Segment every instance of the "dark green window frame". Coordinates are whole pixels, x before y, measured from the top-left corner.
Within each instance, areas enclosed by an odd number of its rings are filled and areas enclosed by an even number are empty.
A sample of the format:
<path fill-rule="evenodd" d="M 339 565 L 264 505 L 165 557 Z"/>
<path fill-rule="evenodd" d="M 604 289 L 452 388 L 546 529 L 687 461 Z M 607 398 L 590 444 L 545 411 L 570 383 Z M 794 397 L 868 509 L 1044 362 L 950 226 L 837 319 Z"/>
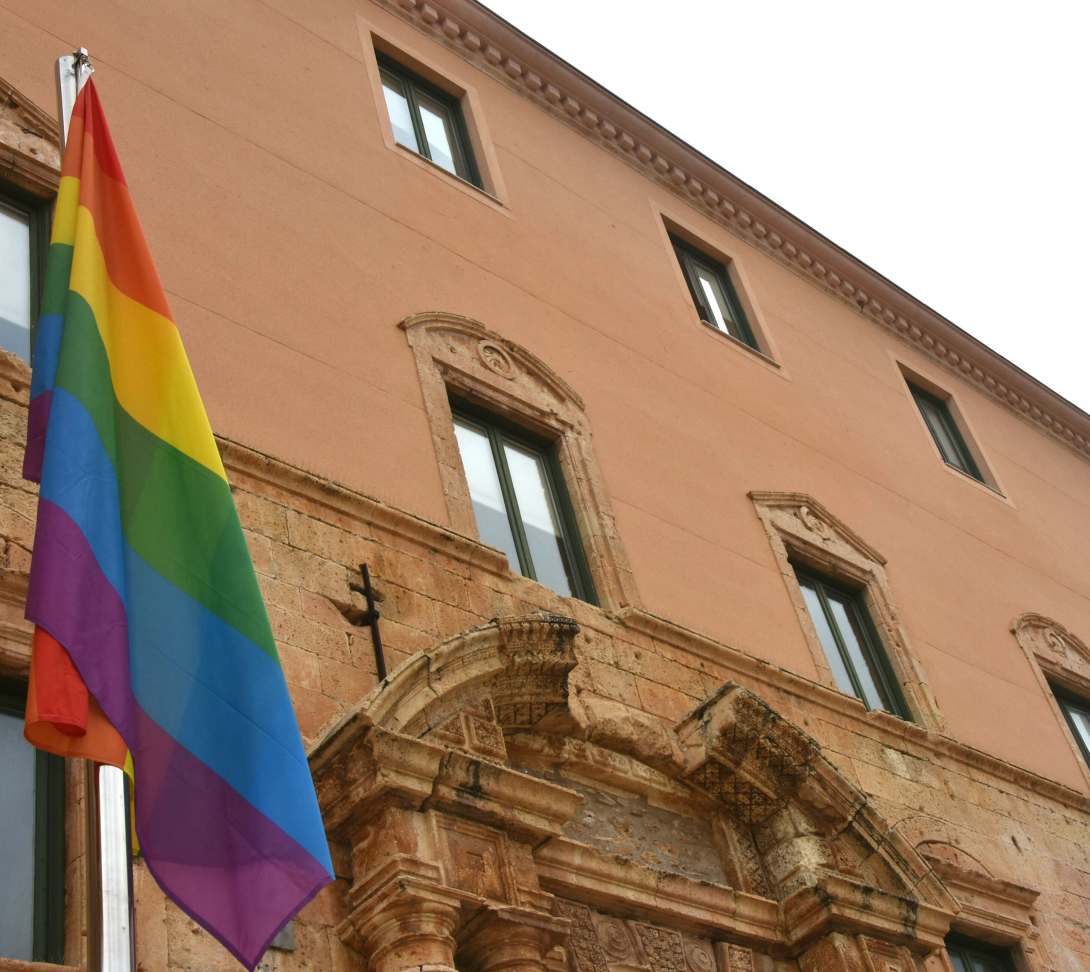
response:
<path fill-rule="evenodd" d="M 762 353 L 753 333 L 726 266 L 677 236 L 671 233 L 670 238 L 676 256 L 683 271 L 691 297 L 702 321 L 709 326 L 722 333 L 709 306 L 706 296 L 702 293 L 697 272 L 698 266 L 716 279 L 727 303 L 725 318 L 729 335 L 757 351 Z"/>
<path fill-rule="evenodd" d="M 950 411 L 948 402 L 910 382 L 909 388 L 937 447 L 944 461 L 951 466 L 981 482 L 985 481 Z"/>
<path fill-rule="evenodd" d="M 1066 721 L 1086 764 L 1090 768 L 1090 746 L 1074 720 L 1073 708 L 1090 720 L 1090 700 L 1080 696 L 1069 690 L 1050 682 L 1049 685 L 1064 715 Z"/>
<path fill-rule="evenodd" d="M 418 95 L 422 94 L 443 106 L 450 114 L 453 132 L 453 150 L 456 154 L 456 166 L 460 163 L 465 173 L 464 177 L 457 173 L 453 174 L 483 191 L 484 188 L 475 159 L 460 100 L 424 79 L 382 52 L 375 51 L 381 75 L 389 75 L 398 80 L 404 88 L 418 148 L 405 147 L 432 161 L 420 111 Z"/>
<path fill-rule="evenodd" d="M 33 961 L 64 965 L 65 848 L 65 762 L 63 758 L 38 750 L 35 754 L 35 791 L 34 850 Z M 26 681 L 0 677 L 0 711 L 20 717 L 25 715 L 27 687 Z"/>
<path fill-rule="evenodd" d="M 855 628 L 861 636 L 861 649 L 873 664 L 869 667 L 877 676 L 877 689 L 888 712 L 907 721 L 914 721 L 900 684 L 893 670 L 861 591 L 852 589 L 815 571 L 808 566 L 790 561 L 800 583 L 807 582 L 816 590 L 825 621 L 836 644 L 836 648 L 852 685 L 854 695 L 869 707 L 857 667 L 845 642 L 844 635 L 830 605 L 830 593 L 834 594 L 856 621 Z M 828 651 L 818 632 L 823 649 Z"/>
<path fill-rule="evenodd" d="M 984 943 L 958 935 L 949 935 L 944 943 L 955 972 L 995 972 L 997 967 L 1004 972 L 1017 972 L 1009 949 Z"/>
<path fill-rule="evenodd" d="M 51 232 L 51 200 L 44 199 L 5 180 L 0 178 L 0 199 L 4 204 L 25 214 L 29 218 L 30 254 L 30 348 L 32 357 L 35 342 Z"/>
<path fill-rule="evenodd" d="M 530 432 L 518 425 L 453 395 L 449 399 L 453 416 L 483 428 L 487 434 L 520 564 L 516 568 L 525 576 L 537 580 L 503 445 L 504 438 L 542 457 L 548 488 L 560 523 L 561 541 L 570 569 L 574 597 L 591 604 L 598 605 L 594 584 L 582 546 L 576 518 L 566 489 L 554 442 Z"/>

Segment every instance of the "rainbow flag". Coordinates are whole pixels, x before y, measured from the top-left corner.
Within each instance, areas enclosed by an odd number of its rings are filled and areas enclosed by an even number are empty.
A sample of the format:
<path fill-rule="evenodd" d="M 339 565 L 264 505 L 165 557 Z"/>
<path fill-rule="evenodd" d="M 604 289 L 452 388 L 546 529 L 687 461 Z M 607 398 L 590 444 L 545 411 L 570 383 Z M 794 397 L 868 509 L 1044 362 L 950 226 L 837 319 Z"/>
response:
<path fill-rule="evenodd" d="M 64 755 L 94 755 L 120 766 L 131 752 L 136 830 L 147 865 L 165 892 L 252 970 L 281 926 L 334 877 L 311 777 L 266 612 L 218 450 L 130 196 L 93 82 L 87 81 L 73 110 L 55 215 L 34 362 L 24 476 L 41 484 L 26 617 L 37 626 L 27 738 Z"/>

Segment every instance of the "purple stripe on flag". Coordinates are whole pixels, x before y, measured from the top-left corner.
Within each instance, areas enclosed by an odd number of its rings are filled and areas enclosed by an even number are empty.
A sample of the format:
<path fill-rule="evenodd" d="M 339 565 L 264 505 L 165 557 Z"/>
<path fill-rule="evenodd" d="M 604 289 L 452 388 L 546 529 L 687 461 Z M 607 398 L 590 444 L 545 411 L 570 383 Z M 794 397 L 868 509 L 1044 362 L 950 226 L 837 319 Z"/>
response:
<path fill-rule="evenodd" d="M 34 569 L 31 573 L 25 612 L 26 618 L 45 629 L 65 647 L 87 686 L 117 730 L 132 748 L 134 704 L 129 667 L 128 624 L 124 603 L 101 569 L 88 542 L 76 523 L 59 505 L 40 497 L 38 508 L 34 550 Z"/>
<path fill-rule="evenodd" d="M 137 704 L 131 692 L 127 618 L 124 604 L 101 570 L 91 548 L 75 521 L 55 503 L 40 499 L 35 543 L 34 564 L 25 616 L 48 631 L 66 647 L 85 682 L 132 751 L 137 771 L 135 781 L 136 830 L 150 870 L 179 906 L 210 931 L 248 968 L 254 967 L 279 929 L 331 879 L 325 868 L 311 854 L 160 727 Z"/>
<path fill-rule="evenodd" d="M 44 456 L 46 430 L 48 425 L 52 395 L 52 388 L 39 394 L 32 398 L 29 405 L 27 436 L 22 475 L 24 479 L 31 482 L 40 483 Z"/>
<path fill-rule="evenodd" d="M 149 718 L 137 704 L 136 719 L 140 746 L 134 753 L 134 765 L 162 769 L 162 775 L 151 779 L 147 771 L 137 773 L 135 808 L 138 834 L 150 871 L 185 911 L 211 932 L 246 966 L 252 968 L 287 921 L 331 880 L 327 872 L 309 853 Z"/>

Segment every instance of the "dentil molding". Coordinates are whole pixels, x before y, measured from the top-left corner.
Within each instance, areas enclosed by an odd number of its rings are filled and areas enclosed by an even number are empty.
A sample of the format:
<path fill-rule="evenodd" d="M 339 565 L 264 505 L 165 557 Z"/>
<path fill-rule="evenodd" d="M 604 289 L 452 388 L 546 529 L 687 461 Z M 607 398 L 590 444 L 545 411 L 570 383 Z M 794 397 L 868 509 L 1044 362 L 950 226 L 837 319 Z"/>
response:
<path fill-rule="evenodd" d="M 984 345 L 700 153 L 543 48 L 473 0 L 373 0 L 607 150 L 619 156 L 723 226 L 963 380 L 1083 458 L 1090 460 L 1090 416 Z"/>

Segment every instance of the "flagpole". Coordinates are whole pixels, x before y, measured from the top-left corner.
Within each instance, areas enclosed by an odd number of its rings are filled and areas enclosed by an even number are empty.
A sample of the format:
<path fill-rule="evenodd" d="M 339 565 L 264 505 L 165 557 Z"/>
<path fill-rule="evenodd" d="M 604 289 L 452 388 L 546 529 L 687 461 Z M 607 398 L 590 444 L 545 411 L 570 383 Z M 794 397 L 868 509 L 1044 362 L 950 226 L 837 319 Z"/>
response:
<path fill-rule="evenodd" d="M 116 767 L 89 762 L 86 781 L 89 894 L 90 898 L 88 939 L 90 968 L 96 972 L 134 972 L 133 912 L 130 831 L 127 817 L 128 807 L 125 774 Z M 86 48 L 81 47 L 57 60 L 55 73 L 63 159 L 71 117 L 77 96 L 94 70 Z"/>

